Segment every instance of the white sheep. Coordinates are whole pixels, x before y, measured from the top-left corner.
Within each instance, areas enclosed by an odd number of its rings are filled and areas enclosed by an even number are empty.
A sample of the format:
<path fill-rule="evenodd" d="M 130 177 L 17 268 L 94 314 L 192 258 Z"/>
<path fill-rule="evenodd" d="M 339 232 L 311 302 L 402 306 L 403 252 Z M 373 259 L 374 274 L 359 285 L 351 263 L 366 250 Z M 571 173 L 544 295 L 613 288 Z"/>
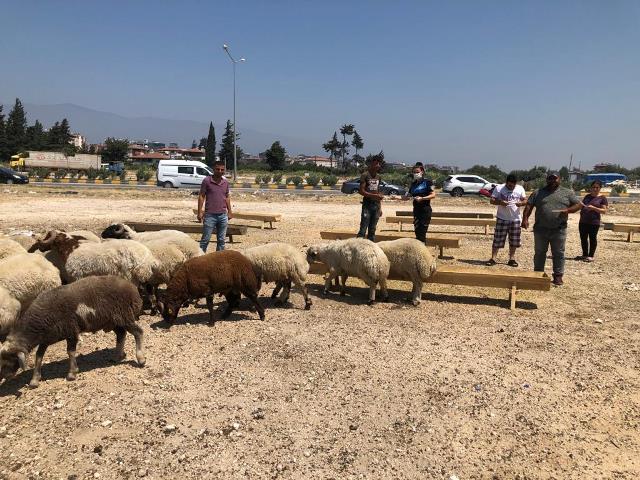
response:
<path fill-rule="evenodd" d="M 135 232 L 132 228 L 125 224 L 112 224 L 103 231 L 101 235 L 103 239 L 128 239 L 135 240 L 143 244 L 148 242 L 161 240 L 175 246 L 182 251 L 186 259 L 194 258 L 203 254 L 198 243 L 187 234 L 177 230 L 164 230 L 148 232 Z"/>
<path fill-rule="evenodd" d="M 412 238 L 404 238 L 390 241 L 386 241 L 378 242 L 377 245 L 382 249 L 389 261 L 390 265 L 390 269 L 389 276 L 399 280 L 405 280 L 413 282 L 413 287 L 411 301 L 416 306 L 420 303 L 423 283 L 428 281 L 436 268 L 436 262 L 428 247 L 424 243 Z"/>
<path fill-rule="evenodd" d="M 43 251 L 55 250 L 60 254 L 64 262 L 64 267 L 70 280 L 73 281 L 93 275 L 114 275 L 131 281 L 139 286 L 147 285 L 158 267 L 158 262 L 148 248 L 139 242 L 128 240 L 113 240 L 101 243 L 83 242 L 64 232 L 53 230 L 47 233 L 44 238 L 38 239 L 28 251 L 38 250 Z"/>
<path fill-rule="evenodd" d="M 17 319 L 20 311 L 24 311 L 34 300 L 41 293 L 61 285 L 59 271 L 42 256 L 23 253 L 0 260 L 0 287 L 3 291 L 0 301 L 6 309 L 2 315 L 4 319 L 0 323 L 0 340 L 5 336 L 8 330 Z M 13 301 L 9 306 L 9 298 L 19 302 L 21 308 L 16 312 L 16 306 Z"/>
<path fill-rule="evenodd" d="M 266 283 L 276 282 L 276 286 L 272 294 L 272 298 L 276 297 L 282 288 L 282 293 L 277 304 L 287 304 L 292 283 L 301 290 L 305 301 L 305 309 L 310 309 L 312 302 L 308 295 L 306 284 L 306 276 L 309 270 L 309 265 L 304 254 L 289 244 L 276 242 L 250 248 L 242 252 L 251 262 L 257 277 Z"/>
<path fill-rule="evenodd" d="M 21 254 L 27 253 L 26 249 L 19 243 L 13 240 L 6 237 L 0 237 L 0 260 L 17 254 Z"/>
<path fill-rule="evenodd" d="M 19 317 L 21 306 L 20 302 L 12 296 L 6 288 L 0 286 L 0 341 L 3 341 L 6 336 Z"/>
<path fill-rule="evenodd" d="M 345 295 L 345 285 L 347 276 L 354 276 L 363 280 L 369 287 L 369 305 L 374 304 L 376 286 L 379 282 L 383 302 L 388 299 L 386 283 L 390 267 L 389 262 L 382 249 L 369 240 L 360 238 L 353 238 L 344 240 L 339 240 L 323 245 L 315 245 L 308 248 L 307 257 L 309 261 L 318 261 L 324 263 L 330 268 L 325 280 L 324 295 L 328 293 L 332 280 L 339 276 L 343 279 L 340 290 L 341 295 Z"/>

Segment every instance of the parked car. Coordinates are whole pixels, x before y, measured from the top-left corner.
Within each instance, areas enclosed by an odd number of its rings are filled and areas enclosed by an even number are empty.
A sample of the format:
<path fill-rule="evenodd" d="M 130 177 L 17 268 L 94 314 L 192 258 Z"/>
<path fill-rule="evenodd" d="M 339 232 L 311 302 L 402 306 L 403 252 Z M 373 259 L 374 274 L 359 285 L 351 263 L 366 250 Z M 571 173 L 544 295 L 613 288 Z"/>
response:
<path fill-rule="evenodd" d="M 491 189 L 492 183 L 478 176 L 461 174 L 463 175 L 450 175 L 444 180 L 442 191 L 450 194 L 450 195 L 459 197 L 465 194 L 478 194 L 482 188 Z"/>
<path fill-rule="evenodd" d="M 212 175 L 211 171 L 207 165 L 199 161 L 181 160 L 159 160 L 157 172 L 157 185 L 166 188 L 193 187 L 199 187 L 206 176 Z"/>
<path fill-rule="evenodd" d="M 381 180 L 379 187 L 380 192 L 385 195 L 406 195 L 406 190 L 404 187 L 384 182 L 385 181 Z M 357 193 L 359 190 L 359 185 L 360 179 L 356 178 L 343 182 L 341 189 L 341 193 L 350 194 Z"/>
<path fill-rule="evenodd" d="M 0 183 L 13 184 L 26 184 L 30 182 L 28 176 L 18 173 L 13 170 L 12 169 L 0 166 Z"/>

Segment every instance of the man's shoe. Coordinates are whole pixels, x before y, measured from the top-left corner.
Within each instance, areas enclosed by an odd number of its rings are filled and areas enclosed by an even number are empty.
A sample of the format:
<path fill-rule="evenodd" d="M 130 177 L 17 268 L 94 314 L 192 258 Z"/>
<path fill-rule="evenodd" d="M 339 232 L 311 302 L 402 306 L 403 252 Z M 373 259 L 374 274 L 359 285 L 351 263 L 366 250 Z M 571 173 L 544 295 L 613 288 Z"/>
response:
<path fill-rule="evenodd" d="M 518 267 L 519 265 L 515 259 L 512 259 L 508 261 L 507 265 L 513 267 Z"/>
<path fill-rule="evenodd" d="M 497 262 L 492 258 L 492 259 L 488 260 L 490 261 L 485 262 L 485 265 L 488 266 L 495 266 Z"/>
<path fill-rule="evenodd" d="M 562 286 L 563 284 L 563 275 L 561 274 L 553 274 L 553 278 L 552 283 L 556 286 Z"/>

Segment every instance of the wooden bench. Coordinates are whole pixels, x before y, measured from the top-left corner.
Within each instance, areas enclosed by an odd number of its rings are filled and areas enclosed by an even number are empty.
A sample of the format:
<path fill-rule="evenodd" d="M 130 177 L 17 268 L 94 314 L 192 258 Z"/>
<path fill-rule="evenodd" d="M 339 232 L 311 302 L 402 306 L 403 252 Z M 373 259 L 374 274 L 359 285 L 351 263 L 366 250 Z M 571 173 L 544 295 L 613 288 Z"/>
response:
<path fill-rule="evenodd" d="M 551 287 L 551 278 L 543 272 L 509 271 L 500 271 L 493 269 L 474 267 L 448 266 L 440 266 L 429 280 L 429 283 L 498 288 L 504 288 L 509 290 L 510 310 L 516 310 L 516 297 L 518 290 L 526 290 L 549 291 Z M 328 268 L 326 264 L 318 262 L 312 262 L 308 273 L 322 275 L 328 272 Z M 404 281 L 390 275 L 389 280 Z"/>
<path fill-rule="evenodd" d="M 124 222 L 137 232 L 167 230 L 178 230 L 190 234 L 201 234 L 203 226 L 201 223 L 179 224 L 168 224 L 144 222 Z M 246 226 L 232 225 L 228 225 L 226 235 L 231 243 L 233 243 L 233 236 L 238 235 L 245 235 L 248 230 Z M 215 241 L 215 229 L 211 240 L 211 241 Z"/>
<path fill-rule="evenodd" d="M 432 211 L 432 218 L 438 217 L 453 218 L 484 218 L 489 219 L 494 218 L 494 214 L 490 213 L 482 212 L 454 212 L 436 211 Z M 396 216 L 413 216 L 413 211 L 396 210 Z"/>
<path fill-rule="evenodd" d="M 426 243 L 427 246 L 434 246 L 439 248 L 439 258 L 443 258 L 444 254 L 444 248 L 460 248 L 460 238 L 456 237 L 438 237 L 428 236 Z M 322 239 L 331 240 L 346 239 L 355 237 L 357 235 L 350 231 L 339 230 L 341 231 L 321 231 L 320 235 Z M 404 238 L 414 238 L 414 236 L 390 234 L 380 234 L 376 233 L 376 241 L 381 241 L 394 240 Z"/>
<path fill-rule="evenodd" d="M 485 230 L 485 235 L 489 235 L 489 226 L 495 226 L 496 220 L 493 218 L 459 218 L 437 217 L 432 217 L 430 223 L 432 225 L 449 225 L 472 226 L 484 226 Z M 398 231 L 402 231 L 402 224 L 413 224 L 413 218 L 405 216 L 387 216 L 385 219 L 387 223 L 398 224 Z"/>
<path fill-rule="evenodd" d="M 616 232 L 623 232 L 627 233 L 627 242 L 633 242 L 633 233 L 640 233 L 640 224 L 620 223 L 604 223 L 604 230 L 610 230 Z"/>
<path fill-rule="evenodd" d="M 269 223 L 269 229 L 273 229 L 273 223 L 281 221 L 283 215 L 279 214 L 272 214 L 253 212 L 240 212 L 234 211 L 232 214 L 233 219 L 238 219 L 251 220 L 262 221 L 261 229 L 264 229 L 266 223 Z M 198 213 L 197 209 L 193 209 L 194 216 Z"/>

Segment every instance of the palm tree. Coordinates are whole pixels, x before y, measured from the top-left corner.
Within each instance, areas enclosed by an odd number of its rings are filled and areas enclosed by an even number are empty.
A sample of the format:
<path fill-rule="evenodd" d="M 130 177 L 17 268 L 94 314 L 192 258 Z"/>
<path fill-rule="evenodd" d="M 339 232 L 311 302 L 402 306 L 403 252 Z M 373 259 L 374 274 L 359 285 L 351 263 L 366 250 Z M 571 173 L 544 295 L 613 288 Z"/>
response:
<path fill-rule="evenodd" d="M 349 144 L 346 140 L 346 135 L 350 136 L 353 135 L 354 129 L 354 124 L 344 124 L 340 129 L 340 131 L 343 136 L 343 141 L 341 145 L 340 144 L 342 155 L 342 167 L 345 168 L 345 157 L 348 150 L 348 146 Z"/>
<path fill-rule="evenodd" d="M 351 144 L 355 149 L 354 159 L 360 158 L 358 154 L 358 151 L 362 149 L 364 146 L 363 140 L 362 138 L 354 128 L 353 134 L 353 138 Z"/>
<path fill-rule="evenodd" d="M 334 132 L 333 137 L 327 142 L 322 145 L 322 147 L 326 152 L 330 154 L 330 169 L 334 168 L 333 167 L 333 160 L 340 146 L 340 143 L 337 137 L 337 132 Z"/>

